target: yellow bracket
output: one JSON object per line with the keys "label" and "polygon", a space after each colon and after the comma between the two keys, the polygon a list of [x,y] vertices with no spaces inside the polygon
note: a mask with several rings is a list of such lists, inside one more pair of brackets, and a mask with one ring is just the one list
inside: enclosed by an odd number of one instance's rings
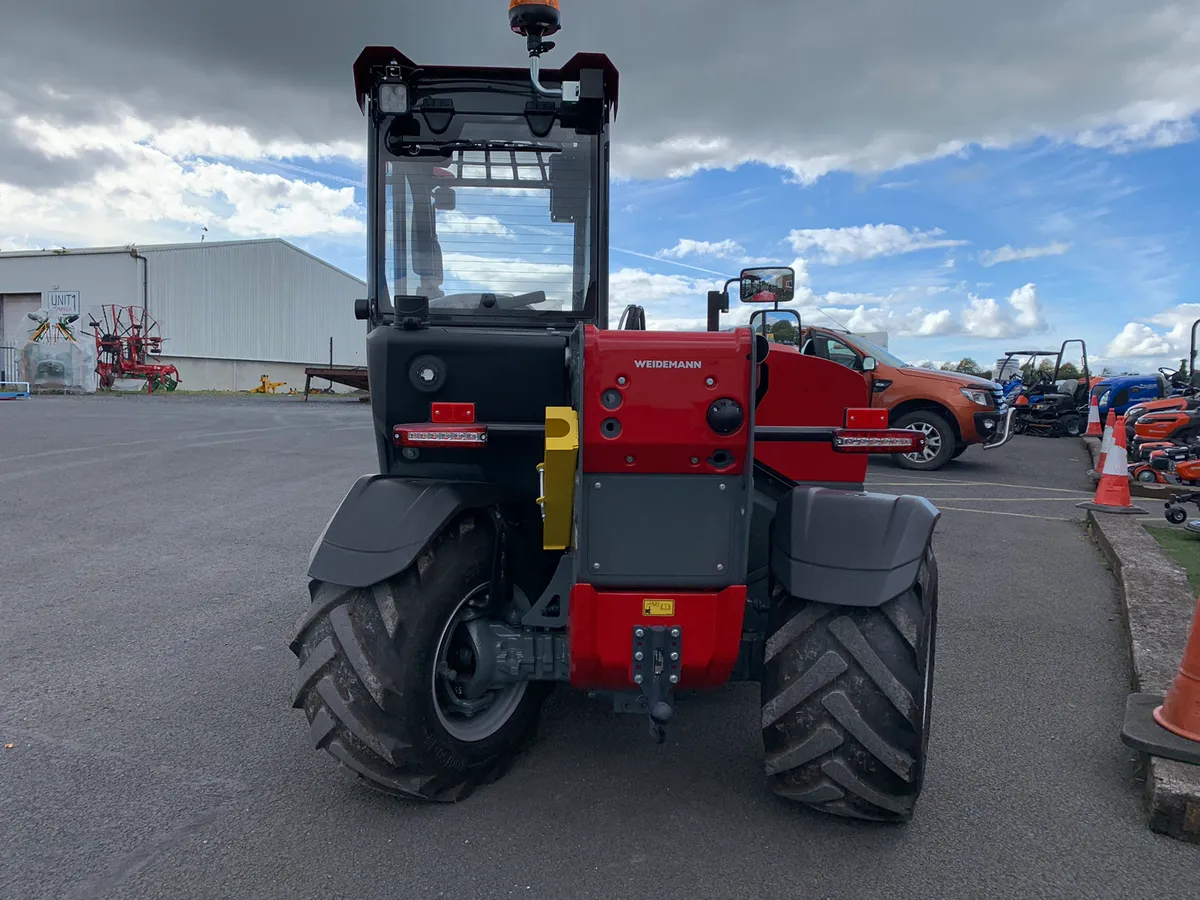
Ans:
{"label": "yellow bracket", "polygon": [[565,550],[571,545],[573,511],[573,499],[579,443],[578,414],[571,407],[547,407],[545,423],[545,460],[537,466],[542,494],[536,501],[542,510],[544,548],[550,550]]}

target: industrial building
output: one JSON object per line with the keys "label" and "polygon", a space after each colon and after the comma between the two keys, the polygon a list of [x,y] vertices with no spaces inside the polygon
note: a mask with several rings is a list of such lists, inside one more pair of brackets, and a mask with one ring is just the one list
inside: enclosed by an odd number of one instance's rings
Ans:
{"label": "industrial building", "polygon": [[365,365],[365,324],[354,319],[353,300],[366,294],[364,282],[281,239],[0,253],[0,346],[22,347],[36,326],[27,313],[47,309],[56,314],[79,312],[76,332],[80,340],[90,341],[90,318],[100,321],[103,306],[143,308],[158,324],[165,348],[160,359],[179,368],[183,390],[246,390],[258,385],[262,375],[302,391],[305,366]]}

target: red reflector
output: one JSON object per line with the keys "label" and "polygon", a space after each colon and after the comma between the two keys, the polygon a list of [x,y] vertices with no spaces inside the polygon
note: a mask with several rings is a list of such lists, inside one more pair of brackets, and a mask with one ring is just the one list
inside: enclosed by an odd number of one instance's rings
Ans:
{"label": "red reflector", "polygon": [[433,402],[431,406],[431,421],[435,423],[456,424],[471,424],[475,422],[475,403]]}
{"label": "red reflector", "polygon": [[886,429],[888,425],[888,410],[881,408],[847,408],[844,415],[844,424],[847,429]]}
{"label": "red reflector", "polygon": [[848,429],[834,429],[832,448],[837,452],[846,453],[906,453],[921,452],[925,447],[925,436],[919,432],[907,429],[852,430]]}
{"label": "red reflector", "polygon": [[399,446],[482,446],[487,444],[487,427],[482,425],[451,425],[428,424],[398,426],[394,427],[394,441]]}

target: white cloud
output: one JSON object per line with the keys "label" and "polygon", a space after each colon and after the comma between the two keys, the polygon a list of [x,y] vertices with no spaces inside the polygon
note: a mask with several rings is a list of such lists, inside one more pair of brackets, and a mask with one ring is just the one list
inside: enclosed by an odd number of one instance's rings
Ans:
{"label": "white cloud", "polygon": [[1070,248],[1072,244],[1056,241],[1047,245],[1038,247],[1017,248],[1007,245],[995,250],[985,250],[980,252],[979,257],[980,266],[989,267],[1003,263],[1065,254]]}
{"label": "white cloud", "polygon": [[689,239],[680,239],[674,247],[662,250],[658,252],[659,257],[680,259],[690,256],[702,256],[722,258],[745,256],[745,249],[735,241],[728,239],[718,242],[700,241]]}
{"label": "white cloud", "polygon": [[1011,293],[1006,303],[1002,304],[991,298],[983,298],[970,294],[968,305],[963,311],[962,316],[963,330],[965,334],[983,338],[1008,338],[1044,332],[1048,329],[1034,283],[1029,283]]}
{"label": "white cloud", "polygon": [[1200,318],[1200,303],[1184,303],[1148,317],[1147,321],[1156,325],[1165,326],[1165,330],[1157,330],[1142,322],[1128,322],[1109,344],[1105,352],[1106,356],[1129,360],[1136,360],[1153,365],[1177,365],[1179,359],[1187,357],[1190,352],[1192,327],[1194,322]]}
{"label": "white cloud", "polygon": [[[332,187],[316,180],[248,170],[245,164],[294,156],[326,159],[341,153],[352,162],[350,145],[324,144],[308,146],[280,141],[259,142],[243,129],[215,128],[199,122],[179,122],[162,129],[127,114],[108,124],[55,124],[18,116],[14,133],[23,145],[55,159],[99,157],[106,161],[81,180],[38,189],[0,182],[0,203],[7,232],[25,235],[24,245],[50,242],[78,246],[196,239],[200,226],[208,226],[211,237],[345,237],[362,235],[364,225],[353,187]],[[241,166],[199,158],[197,150],[239,161]]]}
{"label": "white cloud", "polygon": [[816,261],[833,265],[909,253],[929,249],[964,245],[967,241],[942,238],[945,232],[939,228],[923,231],[892,224],[869,224],[836,229],[800,229],[789,232],[788,240],[795,252],[802,253],[812,250],[820,251]]}
{"label": "white cloud", "polygon": [[1109,344],[1106,350],[1106,356],[1139,359],[1159,358],[1169,355],[1171,348],[1171,342],[1144,324],[1129,322]]}

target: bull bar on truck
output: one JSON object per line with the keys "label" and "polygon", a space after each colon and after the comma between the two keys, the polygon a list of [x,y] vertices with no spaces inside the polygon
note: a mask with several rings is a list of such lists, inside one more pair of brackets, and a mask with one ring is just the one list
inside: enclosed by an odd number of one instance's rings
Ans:
{"label": "bull bar on truck", "polygon": [[1017,410],[1011,405],[1005,412],[1001,421],[1001,426],[992,437],[992,438],[982,444],[984,450],[994,449],[1002,446],[1010,440],[1013,436],[1012,425],[1012,421]]}

